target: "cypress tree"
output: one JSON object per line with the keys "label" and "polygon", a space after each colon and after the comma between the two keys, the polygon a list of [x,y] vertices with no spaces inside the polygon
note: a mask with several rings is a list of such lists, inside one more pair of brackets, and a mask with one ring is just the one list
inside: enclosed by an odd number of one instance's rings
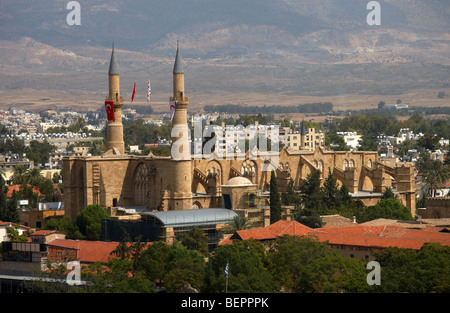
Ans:
{"label": "cypress tree", "polygon": [[276,222],[281,219],[281,201],[280,196],[278,192],[278,189],[276,177],[274,171],[271,172],[270,187],[270,224],[272,224]]}

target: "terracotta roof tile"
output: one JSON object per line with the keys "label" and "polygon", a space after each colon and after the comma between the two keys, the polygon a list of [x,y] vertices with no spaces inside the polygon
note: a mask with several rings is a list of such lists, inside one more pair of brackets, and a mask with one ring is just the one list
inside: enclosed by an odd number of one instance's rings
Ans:
{"label": "terracotta roof tile", "polygon": [[236,239],[236,236],[243,240],[253,239],[260,240],[264,240],[275,239],[284,235],[303,235],[308,233],[312,231],[312,229],[302,224],[295,221],[290,221],[280,220],[270,225],[265,228],[263,227],[237,231],[230,239]]}
{"label": "terracotta roof tile", "polygon": [[333,227],[316,229],[312,229],[294,221],[280,221],[265,228],[257,228],[239,231],[222,241],[221,245],[233,243],[233,239],[238,239],[247,240],[252,238],[258,240],[266,240],[275,239],[284,235],[311,236],[315,236],[322,242],[327,241],[332,245],[341,245],[366,247],[371,248],[375,247],[384,248],[391,247],[408,248],[418,250],[427,242],[435,242],[443,245],[450,246],[450,233],[446,232],[433,231],[385,225],[381,226],[356,225],[344,227]]}
{"label": "terracotta roof tile", "polygon": [[52,233],[56,233],[58,231],[54,230],[40,230],[38,231],[37,231],[31,234],[30,236],[44,236]]}
{"label": "terracotta roof tile", "polygon": [[[10,186],[9,185],[7,192],[7,196],[8,198],[12,197],[12,195],[14,191],[17,192],[22,189],[22,186],[18,184]],[[37,187],[29,185],[27,186],[33,188],[33,192],[37,194],[40,197],[44,196]]]}
{"label": "terracotta roof tile", "polygon": [[96,241],[74,240],[60,239],[56,239],[52,241],[47,245],[67,248],[74,249],[78,249],[78,257],[81,262],[94,262],[98,261],[105,262],[114,257],[109,254],[118,246],[119,242],[108,242]]}

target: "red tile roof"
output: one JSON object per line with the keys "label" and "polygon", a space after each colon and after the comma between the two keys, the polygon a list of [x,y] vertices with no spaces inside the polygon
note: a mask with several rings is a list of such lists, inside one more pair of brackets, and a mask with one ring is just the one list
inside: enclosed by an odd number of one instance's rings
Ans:
{"label": "red tile roof", "polygon": [[[17,192],[22,189],[22,185],[18,184],[10,186],[9,185],[7,193],[7,197],[10,198],[12,197],[13,191]],[[27,186],[33,188],[33,192],[37,194],[40,197],[44,196],[37,187],[29,185]]]}
{"label": "red tile roof", "polygon": [[253,239],[260,240],[264,240],[275,239],[284,235],[298,235],[300,236],[308,233],[312,231],[312,229],[302,224],[295,221],[290,221],[280,220],[266,227],[256,228],[244,230],[239,230],[231,237],[229,239],[239,238],[243,240]]}
{"label": "red tile roof", "polygon": [[47,245],[73,249],[77,249],[78,253],[77,255],[80,262],[105,262],[114,257],[111,253],[117,246],[120,242],[108,242],[96,241],[74,240],[60,239],[56,239],[52,241]]}
{"label": "red tile roof", "polygon": [[231,244],[234,239],[238,239],[247,240],[252,238],[258,240],[264,240],[275,239],[284,235],[311,236],[316,236],[320,242],[328,241],[331,245],[354,246],[373,248],[377,247],[382,248],[392,247],[407,248],[418,250],[427,242],[435,242],[443,245],[450,246],[450,233],[437,231],[410,229],[402,227],[392,226],[371,226],[359,225],[343,227],[333,227],[317,229],[312,229],[294,221],[280,221],[265,228],[258,228],[238,231],[221,242],[220,245]]}
{"label": "red tile roof", "polygon": [[54,230],[40,230],[38,231],[37,231],[31,234],[30,236],[44,236],[52,233],[56,233],[58,231]]}

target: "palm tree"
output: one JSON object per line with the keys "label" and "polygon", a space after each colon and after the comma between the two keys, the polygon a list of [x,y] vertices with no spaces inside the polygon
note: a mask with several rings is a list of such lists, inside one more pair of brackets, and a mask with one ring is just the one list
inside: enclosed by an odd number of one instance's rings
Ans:
{"label": "palm tree", "polygon": [[39,186],[39,184],[43,178],[43,177],[41,174],[41,170],[38,168],[34,168],[29,170],[26,172],[26,182],[31,185],[35,186]]}
{"label": "palm tree", "polygon": [[247,217],[240,215],[238,215],[233,218],[233,220],[222,229],[226,233],[233,233],[239,230],[247,229],[251,227],[251,221],[250,223]]}
{"label": "palm tree", "polygon": [[11,179],[13,184],[25,184],[27,181],[27,173],[28,171],[26,166],[22,165],[17,165],[14,169],[13,174]]}
{"label": "palm tree", "polygon": [[427,191],[430,196],[436,196],[436,190],[442,187],[450,178],[450,165],[444,165],[440,160],[434,160],[431,167],[425,174],[424,179]]}

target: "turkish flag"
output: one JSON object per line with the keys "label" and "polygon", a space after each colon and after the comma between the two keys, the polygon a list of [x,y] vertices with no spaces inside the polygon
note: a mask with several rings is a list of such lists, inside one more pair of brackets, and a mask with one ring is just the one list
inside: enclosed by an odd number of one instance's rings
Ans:
{"label": "turkish flag", "polygon": [[105,107],[107,115],[107,120],[115,120],[114,109],[114,101],[105,101]]}
{"label": "turkish flag", "polygon": [[131,104],[134,100],[136,89],[136,81],[134,84],[134,87],[131,99]]}

